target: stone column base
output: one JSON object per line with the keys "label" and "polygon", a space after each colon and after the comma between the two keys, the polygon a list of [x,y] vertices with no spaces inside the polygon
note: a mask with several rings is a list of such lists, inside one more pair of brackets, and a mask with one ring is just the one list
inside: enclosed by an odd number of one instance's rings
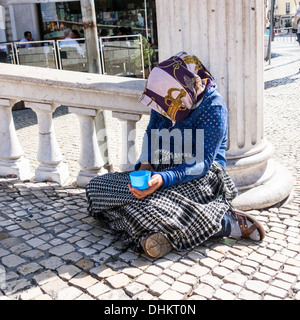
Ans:
{"label": "stone column base", "polygon": [[[284,200],[288,198],[292,192],[294,185],[294,180],[290,172],[283,166],[277,162],[273,160],[269,160],[266,167],[265,171],[267,178],[263,178],[258,181],[255,185],[248,188],[242,188],[242,190],[239,190],[239,195],[233,201],[233,206],[238,209],[243,210],[261,209],[265,209],[277,204]],[[273,173],[270,177],[269,173]]]}
{"label": "stone column base", "polygon": [[41,165],[36,169],[35,174],[35,180],[40,182],[43,181],[50,180],[58,183],[62,186],[66,180],[67,180],[69,176],[69,172],[68,165],[64,163],[60,163],[60,164],[54,167],[52,166]]}
{"label": "stone column base", "polygon": [[30,164],[28,160],[22,156],[20,159],[13,161],[15,160],[10,160],[4,161],[6,160],[0,160],[0,176],[4,176],[13,175],[17,176],[18,179],[23,180],[30,180],[32,177],[32,173],[30,169]]}

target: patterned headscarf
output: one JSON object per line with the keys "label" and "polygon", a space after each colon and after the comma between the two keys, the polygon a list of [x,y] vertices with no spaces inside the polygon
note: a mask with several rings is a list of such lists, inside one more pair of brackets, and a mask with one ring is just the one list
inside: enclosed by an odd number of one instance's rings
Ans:
{"label": "patterned headscarf", "polygon": [[144,93],[140,98],[141,102],[168,118],[174,122],[179,122],[188,117],[190,110],[196,103],[202,99],[204,95],[214,84],[214,78],[202,64],[196,56],[182,52],[155,66],[149,76]]}

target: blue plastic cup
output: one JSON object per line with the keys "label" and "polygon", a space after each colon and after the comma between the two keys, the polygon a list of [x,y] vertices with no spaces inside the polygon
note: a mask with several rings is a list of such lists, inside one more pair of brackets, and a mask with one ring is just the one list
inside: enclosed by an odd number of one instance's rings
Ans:
{"label": "blue plastic cup", "polygon": [[151,177],[151,172],[149,171],[134,171],[129,174],[130,176],[131,186],[135,188],[140,190],[144,190],[149,188],[148,183]]}

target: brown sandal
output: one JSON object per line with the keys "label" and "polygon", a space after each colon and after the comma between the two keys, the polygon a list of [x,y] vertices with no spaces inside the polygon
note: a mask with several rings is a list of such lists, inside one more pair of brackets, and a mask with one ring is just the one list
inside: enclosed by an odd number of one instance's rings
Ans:
{"label": "brown sandal", "polygon": [[[242,235],[242,238],[252,240],[250,237],[252,233],[257,229],[260,235],[260,241],[262,241],[265,237],[265,232],[263,226],[252,216],[244,212],[235,209],[235,214],[237,218],[238,223],[240,227]],[[248,228],[247,220],[251,222],[252,224],[250,228]]]}
{"label": "brown sandal", "polygon": [[153,258],[158,258],[162,257],[171,251],[172,251],[173,247],[168,239],[164,234],[158,232],[156,233],[152,233],[145,237],[141,243],[144,250],[146,254]]}

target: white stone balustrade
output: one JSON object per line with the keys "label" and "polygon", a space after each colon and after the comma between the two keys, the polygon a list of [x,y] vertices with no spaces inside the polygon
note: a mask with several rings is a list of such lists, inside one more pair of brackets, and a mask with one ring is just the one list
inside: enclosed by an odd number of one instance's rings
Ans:
{"label": "white stone balustrade", "polygon": [[[81,147],[79,163],[81,167],[77,180],[78,186],[84,187],[95,175],[107,172],[103,167],[107,161],[99,148],[98,143],[99,138],[95,128],[95,118],[100,110],[112,110],[115,117],[121,120],[123,129],[121,153],[122,170],[131,170],[133,165],[127,162],[128,156],[127,151],[131,150],[129,159],[132,164],[136,155],[135,148],[135,133],[136,123],[140,118],[142,114],[149,114],[150,110],[141,103],[138,99],[145,87],[145,80],[84,73],[6,64],[0,64],[0,175],[14,174],[23,179],[30,178],[28,161],[22,156],[23,152],[16,135],[12,115],[12,108],[15,102],[21,100],[25,101],[25,106],[32,109],[37,115],[39,130],[39,144],[37,157],[39,164],[35,171],[35,177],[36,181],[52,180],[63,184],[68,177],[68,167],[64,162],[56,138],[52,122],[52,114],[58,106],[65,105],[69,107],[69,112],[74,113],[78,116],[80,125],[81,137],[80,145]],[[130,134],[130,139],[125,135],[125,131]]]}

